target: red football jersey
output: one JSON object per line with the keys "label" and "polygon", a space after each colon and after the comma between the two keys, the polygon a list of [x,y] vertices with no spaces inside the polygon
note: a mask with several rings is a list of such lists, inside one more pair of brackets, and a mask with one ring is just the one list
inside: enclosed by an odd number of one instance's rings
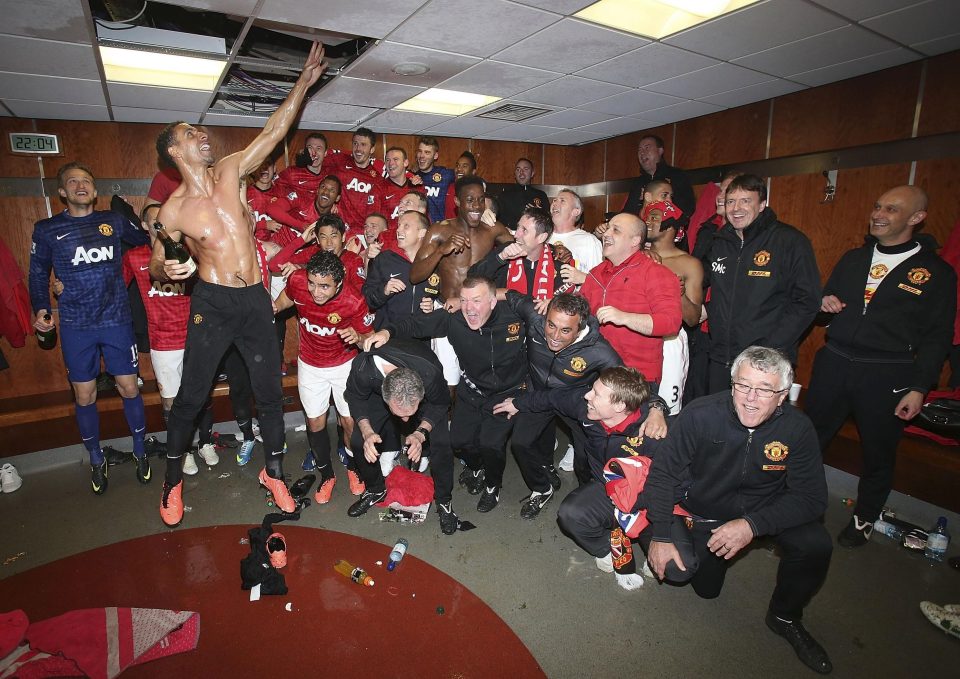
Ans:
{"label": "red football jersey", "polygon": [[366,278],[366,270],[363,258],[358,254],[348,250],[344,249],[341,253],[339,257],[345,268],[345,277],[344,284],[351,286],[359,293]]}
{"label": "red football jersey", "polygon": [[330,173],[327,169],[325,160],[319,173],[315,174],[308,169],[294,166],[288,167],[280,172],[275,183],[280,195],[284,195],[292,202],[297,198],[306,197],[311,204],[324,177]]}
{"label": "red football jersey", "polygon": [[192,279],[163,283],[151,280],[149,270],[152,249],[149,244],[129,249],[123,256],[123,269],[125,281],[129,284],[130,280],[136,279],[139,291],[145,307],[151,349],[162,351],[184,349],[190,308],[190,291],[192,287]]}
{"label": "red football jersey", "polygon": [[384,182],[374,162],[366,168],[357,168],[351,156],[347,154],[328,154],[323,168],[329,168],[331,174],[335,174],[341,180],[342,188],[338,209],[348,229],[361,230],[366,217],[373,212],[384,213],[383,199],[384,191]]}
{"label": "red football jersey", "polygon": [[285,291],[288,298],[293,302],[298,314],[299,342],[299,356],[306,364],[319,368],[339,366],[355,357],[358,351],[356,345],[346,345],[337,333],[338,329],[354,328],[358,333],[363,334],[371,331],[374,317],[369,311],[363,295],[344,283],[338,295],[322,305],[317,305],[309,291],[306,270],[298,270],[290,276]]}
{"label": "red football jersey", "polygon": [[411,191],[416,191],[421,194],[425,193],[422,185],[419,186],[413,185],[408,179],[403,186],[397,186],[390,178],[383,181],[383,190],[382,213],[388,219],[388,223],[391,228],[395,228],[399,217],[399,212],[398,207],[400,202],[405,195]]}

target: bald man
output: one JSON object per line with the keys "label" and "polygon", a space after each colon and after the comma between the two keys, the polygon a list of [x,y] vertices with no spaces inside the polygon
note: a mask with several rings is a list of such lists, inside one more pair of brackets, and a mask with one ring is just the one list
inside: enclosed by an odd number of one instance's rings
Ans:
{"label": "bald man", "polygon": [[647,229],[637,215],[621,213],[612,218],[602,238],[604,260],[586,275],[567,264],[560,270],[565,282],[582,283],[581,293],[588,301],[600,325],[600,332],[622,358],[625,365],[638,369],[650,385],[658,385],[662,377],[663,337],[677,334],[681,325],[680,287],[677,278],[667,267],[653,261],[642,251]]}
{"label": "bald man", "polygon": [[816,356],[805,408],[816,428],[821,447],[824,451],[846,418],[852,413],[860,433],[863,463],[854,515],[837,539],[841,546],[858,547],[867,543],[892,486],[896,450],[906,422],[917,415],[929,388],[937,382],[942,364],[951,346],[956,305],[956,278],[953,269],[936,254],[936,241],[927,234],[914,234],[926,218],[927,196],[921,188],[901,185],[882,194],[871,211],[866,245],[846,252],[836,266],[823,290],[821,312],[828,315],[826,343]]}

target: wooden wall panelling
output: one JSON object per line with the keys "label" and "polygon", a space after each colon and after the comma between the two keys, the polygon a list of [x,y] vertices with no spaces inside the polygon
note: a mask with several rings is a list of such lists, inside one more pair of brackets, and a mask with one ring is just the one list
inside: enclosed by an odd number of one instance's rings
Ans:
{"label": "wooden wall panelling", "polygon": [[[869,212],[877,197],[890,187],[905,183],[909,176],[909,164],[897,164],[845,170],[840,171],[837,182],[837,195],[833,203],[821,204],[825,182],[823,175],[815,174],[775,177],[771,181],[770,205],[780,220],[792,225],[804,232],[811,240],[821,276],[821,282],[825,282],[843,253],[862,244],[867,231]],[[808,385],[813,356],[823,344],[823,329],[814,329],[800,347],[797,368],[797,382]]]}
{"label": "wooden wall panelling", "polygon": [[768,100],[687,120],[677,123],[675,165],[682,168],[695,168],[763,159],[765,155],[770,105]]}
{"label": "wooden wall panelling", "polygon": [[582,200],[584,211],[584,222],[581,228],[591,232],[603,221],[603,216],[606,210],[606,196],[592,196],[594,197],[583,198]]}
{"label": "wooden wall panelling", "polygon": [[772,129],[770,158],[881,142],[911,137],[922,64],[917,62],[779,97],[775,100]]}
{"label": "wooden wall panelling", "polygon": [[536,174],[533,183],[538,184],[543,183],[543,176],[544,168],[542,167],[543,145],[530,142],[517,142],[494,140],[472,140],[473,151],[478,161],[478,171],[481,177],[488,182],[510,184],[515,183],[515,167],[517,159],[523,157],[529,158],[533,162]]}
{"label": "wooden wall panelling", "polygon": [[602,181],[603,173],[603,147],[594,144],[583,147],[548,145],[544,146],[545,165],[539,183],[574,187],[579,185]]}
{"label": "wooden wall panelling", "polygon": [[[50,352],[38,348],[34,335],[26,337],[26,346],[14,350],[5,339],[0,346],[11,368],[0,372],[0,397],[13,397],[61,389],[68,387],[59,346]],[[0,197],[0,205],[4,218],[0,223],[0,237],[12,252],[24,276],[24,285],[28,287],[29,258],[30,246],[34,223],[48,217],[45,203],[41,197]]]}
{"label": "wooden wall panelling", "polygon": [[918,131],[918,136],[923,136],[960,130],[960,66],[960,51],[956,51],[928,59],[926,64],[927,70]]}
{"label": "wooden wall panelling", "polygon": [[639,176],[640,171],[637,152],[640,139],[647,134],[653,134],[659,136],[664,140],[665,148],[664,158],[669,161],[672,156],[673,136],[673,124],[666,124],[658,127],[613,138],[606,141],[606,180],[612,180],[628,178]]}
{"label": "wooden wall panelling", "polygon": [[960,218],[960,202],[956,199],[960,193],[960,158],[947,158],[934,160],[918,161],[916,169],[915,184],[927,191],[929,199],[928,215],[923,230],[933,235],[942,246],[946,243],[953,228]]}
{"label": "wooden wall panelling", "polygon": [[607,198],[607,209],[604,211],[617,212],[622,210],[629,194],[625,193],[617,193],[615,194],[610,194]]}

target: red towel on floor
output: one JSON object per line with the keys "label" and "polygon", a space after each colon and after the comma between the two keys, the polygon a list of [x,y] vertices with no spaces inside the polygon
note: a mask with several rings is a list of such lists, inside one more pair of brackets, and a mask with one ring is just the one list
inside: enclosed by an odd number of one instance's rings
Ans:
{"label": "red towel on floor", "polygon": [[434,494],[434,483],[432,478],[426,474],[415,472],[401,466],[396,466],[385,479],[387,493],[385,499],[378,504],[382,506],[388,506],[394,502],[406,507],[414,507],[432,502]]}
{"label": "red towel on floor", "polygon": [[[199,613],[158,609],[122,608],[112,607],[72,611],[25,627],[27,619],[21,610],[0,616],[0,650],[15,649],[0,661],[0,677],[16,676],[21,678],[71,676],[85,675],[97,679],[112,679],[129,667],[196,648],[199,635]],[[17,647],[21,640],[30,644]]]}

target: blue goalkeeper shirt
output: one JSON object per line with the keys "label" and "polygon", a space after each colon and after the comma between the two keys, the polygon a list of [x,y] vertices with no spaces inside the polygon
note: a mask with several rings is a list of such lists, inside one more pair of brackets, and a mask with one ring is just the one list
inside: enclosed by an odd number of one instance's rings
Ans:
{"label": "blue goalkeeper shirt", "polygon": [[418,171],[417,173],[422,179],[428,203],[428,213],[431,223],[442,221],[445,217],[446,206],[445,202],[449,186],[456,181],[456,175],[452,169],[435,166],[428,172]]}
{"label": "blue goalkeeper shirt", "polygon": [[79,329],[109,327],[131,323],[131,314],[122,272],[121,241],[133,246],[149,244],[149,234],[117,213],[110,211],[95,211],[86,217],[72,217],[66,210],[56,216],[36,222],[32,239],[29,275],[29,290],[34,313],[41,309],[50,310],[49,277],[51,268],[64,286],[58,305],[61,325]]}

